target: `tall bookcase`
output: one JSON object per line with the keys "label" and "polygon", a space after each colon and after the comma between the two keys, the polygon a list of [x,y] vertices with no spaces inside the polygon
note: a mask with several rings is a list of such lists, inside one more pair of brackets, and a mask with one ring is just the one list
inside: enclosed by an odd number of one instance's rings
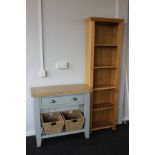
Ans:
{"label": "tall bookcase", "polygon": [[122,29],[123,19],[113,18],[88,17],[90,18],[85,19],[86,25],[86,76],[85,83],[89,85],[93,90],[91,106],[91,131],[108,128],[116,129],[116,122],[119,88],[120,64],[121,47],[122,37]]}

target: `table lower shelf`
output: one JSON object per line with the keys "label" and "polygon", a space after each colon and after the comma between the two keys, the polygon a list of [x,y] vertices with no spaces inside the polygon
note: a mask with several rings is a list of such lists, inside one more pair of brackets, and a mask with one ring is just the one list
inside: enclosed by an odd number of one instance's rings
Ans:
{"label": "table lower shelf", "polygon": [[42,139],[54,137],[61,136],[70,135],[68,134],[73,134],[80,133],[86,131],[83,129],[74,131],[64,132],[66,131],[56,134],[44,134],[40,137],[42,137]]}

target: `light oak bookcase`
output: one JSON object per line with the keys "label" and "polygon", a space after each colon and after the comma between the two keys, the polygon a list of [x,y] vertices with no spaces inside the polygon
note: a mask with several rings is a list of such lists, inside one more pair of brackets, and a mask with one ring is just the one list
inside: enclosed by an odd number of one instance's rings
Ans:
{"label": "light oak bookcase", "polygon": [[116,129],[116,122],[119,88],[120,64],[121,47],[122,37],[122,31],[123,19],[113,18],[88,17],[90,18],[85,19],[86,25],[86,76],[85,83],[89,85],[93,89],[91,107],[91,131],[108,128]]}

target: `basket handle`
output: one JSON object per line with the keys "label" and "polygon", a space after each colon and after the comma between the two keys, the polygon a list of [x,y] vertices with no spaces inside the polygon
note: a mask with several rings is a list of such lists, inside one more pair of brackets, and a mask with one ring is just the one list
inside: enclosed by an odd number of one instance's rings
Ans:
{"label": "basket handle", "polygon": [[52,122],[51,124],[52,126],[57,124],[55,123],[57,122]]}
{"label": "basket handle", "polygon": [[74,123],[78,121],[75,119],[71,121]]}

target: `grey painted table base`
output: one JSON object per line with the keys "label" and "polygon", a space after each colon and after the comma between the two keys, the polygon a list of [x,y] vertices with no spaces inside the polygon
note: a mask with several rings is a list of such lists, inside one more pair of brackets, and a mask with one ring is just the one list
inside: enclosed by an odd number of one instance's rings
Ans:
{"label": "grey painted table base", "polygon": [[[60,96],[54,96],[38,97],[34,97],[34,103],[35,121],[35,133],[36,137],[37,147],[40,147],[41,145],[42,139],[47,138],[59,136],[62,136],[70,134],[74,134],[84,132],[85,138],[88,139],[89,137],[90,123],[90,93],[86,92],[88,93],[78,94],[76,94]],[[41,111],[41,110],[50,109],[52,112],[57,111],[63,111],[70,110],[74,107],[80,109],[84,114],[85,121],[83,129],[76,131],[67,132],[63,132],[58,134],[51,134],[49,135],[43,134],[42,130],[40,117]],[[73,99],[77,98],[76,99],[76,100]]]}

